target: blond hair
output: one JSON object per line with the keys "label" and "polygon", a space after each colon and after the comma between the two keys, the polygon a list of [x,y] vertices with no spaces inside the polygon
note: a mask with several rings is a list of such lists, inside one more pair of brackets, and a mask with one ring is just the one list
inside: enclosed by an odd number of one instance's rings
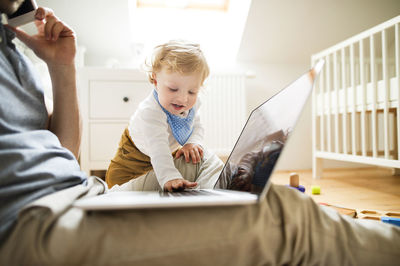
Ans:
{"label": "blond hair", "polygon": [[176,72],[182,74],[186,74],[199,73],[201,76],[201,83],[203,86],[203,83],[208,76],[210,71],[204,55],[199,46],[201,45],[181,40],[172,40],[166,43],[155,47],[150,62],[146,61],[145,64],[145,68],[150,82],[154,85],[155,81],[153,77],[155,73],[161,71],[163,67],[170,72]]}

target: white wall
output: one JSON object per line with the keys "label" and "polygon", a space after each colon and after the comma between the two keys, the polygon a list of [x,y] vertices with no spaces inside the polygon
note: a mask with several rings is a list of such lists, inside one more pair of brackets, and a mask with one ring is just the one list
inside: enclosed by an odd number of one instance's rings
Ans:
{"label": "white wall", "polygon": [[129,10],[129,0],[116,0],[112,1],[106,0],[37,0],[38,5],[52,8],[57,16],[59,17],[74,29],[77,35],[78,44],[87,47],[85,61],[86,65],[99,66],[105,66],[109,60],[115,59],[119,61],[123,64],[128,62],[132,56],[130,45]]}
{"label": "white wall", "polygon": [[[246,69],[250,69],[255,73],[255,77],[247,80],[246,86],[247,90],[247,95],[248,113],[255,108],[264,102],[269,98],[296,79],[308,69],[310,65],[302,64],[293,64],[289,65],[285,64],[259,64],[240,62],[239,64]],[[282,156],[278,168],[281,169],[310,169],[309,160],[311,156],[311,149],[303,148],[301,147],[311,147],[310,129],[307,125],[307,118],[311,117],[311,104],[307,102],[307,107],[301,117],[297,127],[292,134],[291,141],[285,150],[285,155]],[[297,143],[301,143],[301,145],[295,144]]]}

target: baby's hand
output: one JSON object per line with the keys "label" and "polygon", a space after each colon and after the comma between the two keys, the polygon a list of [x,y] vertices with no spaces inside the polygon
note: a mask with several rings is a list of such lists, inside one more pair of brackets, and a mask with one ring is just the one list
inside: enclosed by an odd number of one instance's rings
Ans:
{"label": "baby's hand", "polygon": [[172,192],[175,191],[180,191],[185,189],[186,188],[191,188],[197,186],[197,182],[191,182],[184,179],[178,178],[180,179],[175,179],[171,180],[166,183],[165,182],[164,189],[166,191]]}
{"label": "baby's hand", "polygon": [[200,162],[202,157],[203,157],[203,150],[201,146],[196,144],[188,143],[189,144],[185,144],[182,148],[178,150],[175,156],[175,158],[178,158],[183,154],[187,163],[189,163],[191,157],[193,164],[196,164]]}

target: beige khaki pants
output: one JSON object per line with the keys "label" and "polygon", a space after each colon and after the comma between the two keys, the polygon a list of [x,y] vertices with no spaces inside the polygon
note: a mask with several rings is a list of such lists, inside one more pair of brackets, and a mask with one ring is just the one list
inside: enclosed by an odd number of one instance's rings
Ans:
{"label": "beige khaki pants", "polygon": [[[223,162],[219,158],[219,157],[205,149],[203,157],[200,163],[189,166],[187,164],[183,159],[174,160],[175,167],[179,170],[183,178],[189,181],[193,182],[197,182],[197,188],[206,189],[213,189],[224,166]],[[111,192],[116,191],[158,191],[162,190],[154,173],[154,171],[151,171],[146,174],[139,177],[131,180],[121,185],[114,185],[110,190]]]}
{"label": "beige khaki pants", "polygon": [[[355,220],[337,213],[333,210],[320,207],[309,197],[297,191],[282,186],[272,185],[266,197],[258,204],[246,206],[183,208],[87,212],[70,206],[72,202],[79,197],[102,193],[106,186],[103,182],[91,176],[88,186],[76,186],[44,197],[22,210],[17,224],[10,236],[0,249],[0,265],[398,265],[400,254],[400,229],[377,221]],[[186,171],[200,171],[191,164],[183,164]]]}

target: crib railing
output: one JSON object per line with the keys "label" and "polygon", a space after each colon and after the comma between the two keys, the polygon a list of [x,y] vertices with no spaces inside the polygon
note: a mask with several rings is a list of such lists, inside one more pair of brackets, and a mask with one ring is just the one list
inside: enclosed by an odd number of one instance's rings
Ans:
{"label": "crib railing", "polygon": [[400,99],[400,32],[399,27],[400,15],[321,52],[312,56],[312,65],[320,59],[324,59],[326,63],[313,92],[312,112],[313,160],[313,177],[318,178],[322,177],[323,160],[328,159],[353,162],[394,168],[399,172],[400,164]]}
{"label": "crib railing", "polygon": [[208,80],[202,96],[201,118],[205,129],[205,145],[218,155],[225,157],[229,155],[244,125],[246,117],[246,104],[245,89],[246,73],[213,73]]}

